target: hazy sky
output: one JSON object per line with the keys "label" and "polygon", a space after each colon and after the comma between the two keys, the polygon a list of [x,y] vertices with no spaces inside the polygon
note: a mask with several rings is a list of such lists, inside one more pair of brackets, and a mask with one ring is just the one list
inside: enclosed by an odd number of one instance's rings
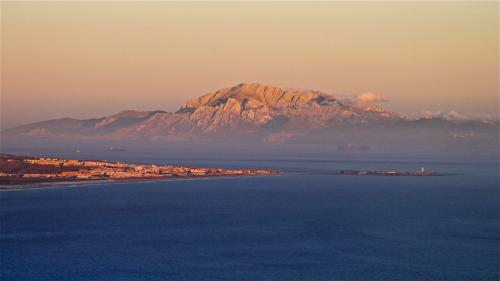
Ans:
{"label": "hazy sky", "polygon": [[387,96],[390,100],[384,106],[401,113],[416,113],[423,109],[455,111],[468,114],[498,114],[498,49],[498,2],[278,2],[270,3],[188,2],[9,2],[1,1],[2,45],[1,126],[5,128],[29,122],[62,117],[86,118],[113,114],[124,109],[152,110],[159,109],[174,111],[185,101],[214,90],[244,82],[258,82],[279,86],[318,89],[329,93],[358,94],[368,91]]}

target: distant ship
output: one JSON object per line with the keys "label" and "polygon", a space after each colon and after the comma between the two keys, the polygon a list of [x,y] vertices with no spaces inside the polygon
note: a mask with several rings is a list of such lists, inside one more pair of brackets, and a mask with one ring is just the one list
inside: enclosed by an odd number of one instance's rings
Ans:
{"label": "distant ship", "polygon": [[108,150],[114,152],[121,152],[126,151],[125,149],[117,148],[110,147]]}

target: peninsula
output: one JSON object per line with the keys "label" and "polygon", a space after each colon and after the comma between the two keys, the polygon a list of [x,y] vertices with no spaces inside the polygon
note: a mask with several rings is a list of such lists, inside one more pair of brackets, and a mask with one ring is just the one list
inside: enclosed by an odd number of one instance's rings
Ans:
{"label": "peninsula", "polygon": [[0,185],[13,185],[37,183],[74,181],[107,180],[130,180],[153,179],[228,176],[257,175],[268,175],[276,172],[264,169],[255,170],[245,169],[234,170],[214,168],[191,167],[167,165],[127,164],[129,163],[91,160],[81,160],[40,157],[17,156],[6,154],[0,154]]}
{"label": "peninsula", "polygon": [[343,170],[339,172],[338,171],[338,175],[361,176],[438,176],[447,175],[449,174],[444,174],[432,171],[427,171],[423,168],[420,169],[422,170],[414,171],[391,170],[376,171],[378,170],[373,171],[363,170],[359,171],[355,170]]}

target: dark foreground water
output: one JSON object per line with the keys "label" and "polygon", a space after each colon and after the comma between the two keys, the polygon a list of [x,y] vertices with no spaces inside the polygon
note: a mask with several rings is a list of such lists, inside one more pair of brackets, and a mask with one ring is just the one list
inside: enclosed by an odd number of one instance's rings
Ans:
{"label": "dark foreground water", "polygon": [[85,185],[61,188],[0,192],[1,252],[1,280],[323,280],[499,280],[500,242],[498,167],[495,163],[376,161],[342,161],[287,159],[256,161],[216,161],[191,159],[178,162],[211,166],[281,167],[286,170],[317,172],[347,168],[389,168],[418,169],[422,163],[442,172],[457,172],[461,175],[441,177],[365,177],[322,175],[318,174],[259,177]]}

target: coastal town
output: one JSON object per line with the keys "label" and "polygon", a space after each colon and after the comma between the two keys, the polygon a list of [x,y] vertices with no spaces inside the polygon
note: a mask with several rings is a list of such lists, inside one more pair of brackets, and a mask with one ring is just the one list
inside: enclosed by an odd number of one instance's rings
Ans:
{"label": "coastal town", "polygon": [[100,180],[129,180],[194,177],[232,176],[255,175],[266,175],[273,174],[273,171],[265,169],[254,170],[246,169],[240,169],[232,170],[216,168],[191,167],[168,165],[131,164],[120,162],[89,160],[62,159],[47,157],[29,157],[0,154],[0,184],[15,184],[48,182],[67,181]]}

